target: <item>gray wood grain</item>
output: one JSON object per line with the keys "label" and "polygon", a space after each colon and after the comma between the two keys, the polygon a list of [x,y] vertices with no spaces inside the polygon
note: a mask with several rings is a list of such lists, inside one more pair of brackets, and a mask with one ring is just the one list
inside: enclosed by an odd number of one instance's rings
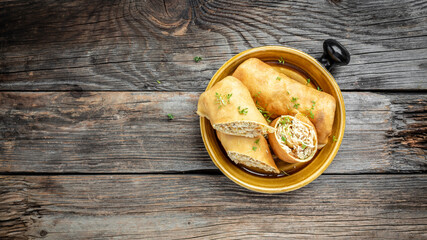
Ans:
{"label": "gray wood grain", "polygon": [[90,176],[6,176],[0,177],[0,209],[2,213],[0,224],[0,236],[16,239],[89,239],[121,238],[132,239],[150,238],[187,239],[192,237],[204,239],[281,238],[304,239],[310,238],[381,239],[427,239],[427,175],[360,175],[322,176],[307,186],[294,192],[275,195],[269,195],[251,192],[234,184],[223,176],[193,175],[132,175],[110,176],[106,175]]}
{"label": "gray wood grain", "polygon": [[[395,1],[386,0],[376,1],[245,1],[189,1],[185,0],[157,1],[59,1],[49,0],[27,2],[19,1],[4,1],[0,3],[0,90],[72,90],[76,88],[86,90],[202,91],[216,70],[233,55],[250,48],[267,45],[283,45],[299,49],[319,58],[321,54],[321,45],[324,39],[335,38],[342,42],[352,52],[352,60],[349,66],[339,68],[333,72],[342,90],[427,90],[427,0]],[[192,59],[197,55],[204,59],[197,64]]]}
{"label": "gray wood grain", "polygon": [[[199,93],[159,92],[155,93],[113,92],[90,92],[75,91],[42,93],[26,92],[0,92],[0,172],[101,173],[135,173],[210,170],[216,169],[205,149],[200,135],[199,118],[195,113]],[[362,173],[425,172],[427,168],[426,154],[427,146],[427,94],[402,93],[398,94],[347,92],[344,96],[346,108],[346,129],[344,139],[338,154],[326,173]],[[168,120],[167,113],[172,113],[175,117],[173,121]]]}

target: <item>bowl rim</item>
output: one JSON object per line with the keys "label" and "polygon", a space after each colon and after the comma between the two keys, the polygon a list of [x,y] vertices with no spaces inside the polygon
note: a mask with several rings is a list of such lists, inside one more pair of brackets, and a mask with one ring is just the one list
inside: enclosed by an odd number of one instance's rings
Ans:
{"label": "bowl rim", "polygon": [[333,147],[331,153],[323,163],[323,164],[317,167],[312,174],[304,178],[303,180],[288,186],[271,188],[256,186],[241,180],[232,174],[216,160],[213,149],[207,143],[207,134],[205,130],[206,126],[205,127],[204,117],[200,117],[199,119],[201,135],[206,149],[211,159],[224,175],[237,184],[250,190],[262,193],[281,193],[295,190],[305,186],[320,176],[329,166],[335,157],[341,145],[345,129],[345,106],[343,97],[340,89],[334,77],[317,60],[305,52],[292,48],[281,46],[270,45],[266,46],[258,47],[248,49],[233,56],[220,67],[210,80],[205,90],[206,91],[210,89],[214,84],[213,80],[218,78],[224,71],[238,59],[245,56],[256,52],[272,50],[277,51],[284,51],[301,56],[317,67],[323,74],[333,81],[329,81],[333,90],[338,97],[337,106],[340,110],[341,118],[341,123],[338,127],[339,136],[337,137],[337,141]]}

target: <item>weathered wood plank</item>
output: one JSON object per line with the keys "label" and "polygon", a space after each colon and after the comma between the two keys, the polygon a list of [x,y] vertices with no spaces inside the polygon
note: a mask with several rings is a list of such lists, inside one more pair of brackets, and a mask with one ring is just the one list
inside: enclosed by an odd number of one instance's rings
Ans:
{"label": "weathered wood plank", "polygon": [[[179,93],[159,92],[155,93],[127,92],[81,92],[76,91],[43,93],[23,92],[0,92],[0,172],[76,172],[89,173],[120,172],[135,173],[216,169],[205,149],[200,135],[198,117],[195,113],[199,93]],[[426,151],[427,147],[427,94],[394,94],[347,92],[344,96],[347,116],[345,136],[339,152],[332,165],[328,168],[327,173],[417,172],[427,171]],[[176,118],[171,121],[167,118],[167,113],[172,113]]]}
{"label": "weathered wood plank", "polygon": [[1,211],[0,236],[53,239],[100,239],[122,237],[133,239],[140,238],[173,239],[204,238],[215,239],[270,238],[283,237],[295,239],[338,237],[348,239],[425,239],[427,235],[427,175],[324,175],[304,188],[288,193],[276,195],[268,195],[251,192],[236,185],[223,176],[195,175],[122,175],[108,176],[104,175],[92,176],[8,176],[0,177],[0,207]]}
{"label": "weathered wood plank", "polygon": [[[320,57],[322,41],[328,38],[336,38],[343,42],[352,54],[351,66],[336,69],[334,74],[342,90],[389,90],[398,89],[427,90],[427,60],[427,0],[395,1],[273,1],[195,1],[182,0],[158,1],[75,1],[48,1],[8,1],[0,3],[0,90],[63,90],[78,87],[85,90],[121,90],[202,91],[216,70],[233,55],[249,48],[266,45],[283,45],[296,48]],[[197,64],[192,60],[197,55],[204,59]]]}

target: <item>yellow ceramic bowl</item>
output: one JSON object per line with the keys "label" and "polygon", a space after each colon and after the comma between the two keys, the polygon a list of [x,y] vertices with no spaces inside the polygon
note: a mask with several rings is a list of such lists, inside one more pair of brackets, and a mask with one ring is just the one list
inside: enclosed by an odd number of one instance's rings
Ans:
{"label": "yellow ceramic bowl", "polygon": [[301,69],[306,72],[311,79],[326,92],[334,96],[337,101],[337,107],[331,136],[336,136],[337,141],[334,142],[331,137],[329,142],[317,155],[309,164],[296,167],[297,171],[287,176],[279,177],[265,177],[252,174],[238,167],[229,160],[226,154],[222,149],[214,131],[209,121],[205,118],[200,118],[200,122],[201,134],[206,148],[212,160],[219,169],[230,179],[236,183],[246,188],[257,192],[270,193],[280,193],[295,190],[306,185],[314,180],[325,171],[335,157],[337,153],[344,135],[345,123],[345,108],[343,98],[340,89],[332,76],[319,62],[309,55],[296,49],[278,46],[266,46],[247,50],[233,57],[224,64],[215,74],[210,81],[206,89],[210,89],[213,85],[227,76],[232,74],[239,64],[250,58],[258,58],[266,62],[273,61],[283,58],[286,63]]}

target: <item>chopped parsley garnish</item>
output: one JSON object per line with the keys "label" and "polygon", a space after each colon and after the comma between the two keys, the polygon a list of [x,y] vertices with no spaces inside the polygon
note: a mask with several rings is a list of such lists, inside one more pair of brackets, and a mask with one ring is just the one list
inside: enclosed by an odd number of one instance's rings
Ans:
{"label": "chopped parsley garnish", "polygon": [[303,142],[302,147],[303,150],[307,148],[307,145],[304,143]]}
{"label": "chopped parsley garnish", "polygon": [[258,98],[261,93],[261,91],[257,92],[253,97],[254,98]]}
{"label": "chopped parsley garnish", "polygon": [[270,117],[271,117],[272,114],[267,111],[257,103],[257,108],[262,115],[263,115],[266,120],[266,121],[270,123],[271,121]]}
{"label": "chopped parsley garnish", "polygon": [[315,101],[310,101],[312,102],[312,106],[311,109],[307,109],[307,111],[308,111],[311,118],[314,119],[314,114],[312,110],[314,110],[315,106],[316,101],[315,103]]}
{"label": "chopped parsley garnish", "polygon": [[290,93],[291,92],[287,91],[287,94],[290,95]]}
{"label": "chopped parsley garnish", "polygon": [[317,90],[319,91],[323,91],[318,85]]}
{"label": "chopped parsley garnish", "polygon": [[[218,108],[222,108],[221,107],[226,105],[227,104],[224,99],[221,95],[222,94],[220,94],[216,92],[215,94],[216,100],[215,102],[219,105]],[[227,94],[226,96],[228,104],[229,102],[230,104],[230,99],[232,95],[233,94]]]}
{"label": "chopped parsley garnish", "polygon": [[285,117],[283,117],[280,121],[279,123],[282,125],[284,125],[290,122],[290,118],[287,116]]}
{"label": "chopped parsley garnish", "polygon": [[174,118],[173,114],[170,113],[168,114],[167,115],[169,119],[169,120],[173,120]]}
{"label": "chopped parsley garnish", "polygon": [[292,96],[291,102],[296,102],[298,99],[299,98],[293,97]]}
{"label": "chopped parsley garnish", "polygon": [[285,62],[283,58],[284,57],[280,57],[280,59],[278,59],[278,61],[280,64],[284,64]]}
{"label": "chopped parsley garnish", "polygon": [[314,115],[312,111],[312,109],[310,109],[309,112],[311,118],[314,119]]}
{"label": "chopped parsley garnish", "polygon": [[194,60],[196,63],[202,60],[202,58],[198,56],[197,56],[193,58],[195,59]]}
{"label": "chopped parsley garnish", "polygon": [[158,79],[157,82],[159,85],[161,83]]}
{"label": "chopped parsley garnish", "polygon": [[230,103],[230,99],[232,95],[233,94],[227,94],[227,97],[226,95],[228,103]]}
{"label": "chopped parsley garnish", "polygon": [[276,80],[280,81],[281,79],[282,78],[278,76],[276,79]]}
{"label": "chopped parsley garnish", "polygon": [[256,151],[257,147],[253,146],[252,149],[254,151]]}
{"label": "chopped parsley garnish", "polygon": [[334,134],[333,136],[333,142],[336,142],[337,140],[336,136]]}
{"label": "chopped parsley garnish", "polygon": [[296,109],[298,109],[298,108],[300,104],[298,103],[296,103],[296,105],[295,103],[293,107]]}
{"label": "chopped parsley garnish", "polygon": [[287,141],[287,140],[285,136],[282,136],[281,139],[286,145]]}
{"label": "chopped parsley garnish", "polygon": [[248,112],[248,108],[242,108],[239,106],[238,108],[238,112],[243,115],[246,115]]}
{"label": "chopped parsley garnish", "polygon": [[309,78],[305,80],[307,81],[306,85],[307,85],[310,83],[310,79]]}
{"label": "chopped parsley garnish", "polygon": [[260,139],[256,139],[258,140],[255,140],[255,144],[259,144]]}

